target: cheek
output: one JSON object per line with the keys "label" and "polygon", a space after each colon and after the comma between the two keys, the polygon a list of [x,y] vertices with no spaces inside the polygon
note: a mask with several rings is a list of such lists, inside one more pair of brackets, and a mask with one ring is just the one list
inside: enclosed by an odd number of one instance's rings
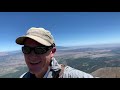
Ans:
{"label": "cheek", "polygon": [[24,57],[27,61],[29,59],[29,55],[25,55],[24,53]]}
{"label": "cheek", "polygon": [[27,64],[29,60],[29,59],[27,55],[24,55],[25,61]]}
{"label": "cheek", "polygon": [[47,55],[45,55],[44,58],[45,61],[50,62],[51,60],[51,54]]}

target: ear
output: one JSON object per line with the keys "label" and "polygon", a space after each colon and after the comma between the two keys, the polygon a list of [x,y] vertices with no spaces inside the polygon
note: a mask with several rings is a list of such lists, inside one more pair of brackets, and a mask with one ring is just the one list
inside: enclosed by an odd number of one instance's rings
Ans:
{"label": "ear", "polygon": [[54,46],[52,49],[52,53],[55,53],[56,52],[56,48]]}
{"label": "ear", "polygon": [[53,57],[56,51],[56,48],[54,46],[51,51],[51,57]]}

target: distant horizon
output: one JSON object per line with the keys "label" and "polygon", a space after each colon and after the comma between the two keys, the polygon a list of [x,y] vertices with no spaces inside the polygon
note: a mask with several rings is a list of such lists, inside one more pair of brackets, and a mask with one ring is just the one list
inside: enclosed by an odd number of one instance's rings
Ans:
{"label": "distant horizon", "polygon": [[[120,45],[120,43],[105,43],[101,44],[95,44],[83,45],[70,46],[57,46],[55,47],[68,48],[73,48],[73,47],[77,48],[75,47],[79,48],[77,47],[81,48],[85,47],[83,48],[89,48],[87,47],[91,48],[89,47],[94,48],[92,46],[102,47],[100,46],[105,47],[110,47],[108,46],[112,47],[116,47],[114,46],[116,45]],[[0,53],[5,52],[10,52],[14,51],[12,52],[16,51],[20,51],[22,49],[21,48],[14,50],[12,50],[8,51],[10,50],[6,51],[0,51]],[[109,45],[107,46],[101,46],[103,45]],[[112,45],[113,46],[111,46],[111,45]],[[120,47],[120,46],[119,46],[119,47]]]}

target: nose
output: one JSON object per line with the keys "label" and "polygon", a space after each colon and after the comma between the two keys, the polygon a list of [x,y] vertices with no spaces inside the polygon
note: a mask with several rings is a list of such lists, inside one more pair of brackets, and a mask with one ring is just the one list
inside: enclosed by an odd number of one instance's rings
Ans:
{"label": "nose", "polygon": [[36,57],[36,55],[34,51],[32,50],[30,54],[31,57]]}
{"label": "nose", "polygon": [[37,54],[32,50],[30,54],[30,57],[33,58],[37,58],[39,56],[40,58],[41,54]]}
{"label": "nose", "polygon": [[35,55],[34,51],[31,51],[31,52],[28,57],[30,61],[36,61],[38,59],[36,53]]}

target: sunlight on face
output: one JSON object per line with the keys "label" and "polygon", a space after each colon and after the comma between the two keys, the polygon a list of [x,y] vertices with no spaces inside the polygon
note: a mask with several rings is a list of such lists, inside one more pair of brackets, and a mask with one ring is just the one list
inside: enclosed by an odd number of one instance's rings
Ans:
{"label": "sunlight on face", "polygon": [[[51,54],[53,54],[51,50],[48,50],[47,53],[43,54],[35,54],[33,50],[30,54],[24,54],[25,60],[28,67],[31,73],[37,74],[37,73],[41,72],[41,70],[46,66],[47,68],[50,64],[51,59],[53,55]],[[27,38],[24,44],[25,45],[31,47],[41,46],[41,44],[31,39]]]}

